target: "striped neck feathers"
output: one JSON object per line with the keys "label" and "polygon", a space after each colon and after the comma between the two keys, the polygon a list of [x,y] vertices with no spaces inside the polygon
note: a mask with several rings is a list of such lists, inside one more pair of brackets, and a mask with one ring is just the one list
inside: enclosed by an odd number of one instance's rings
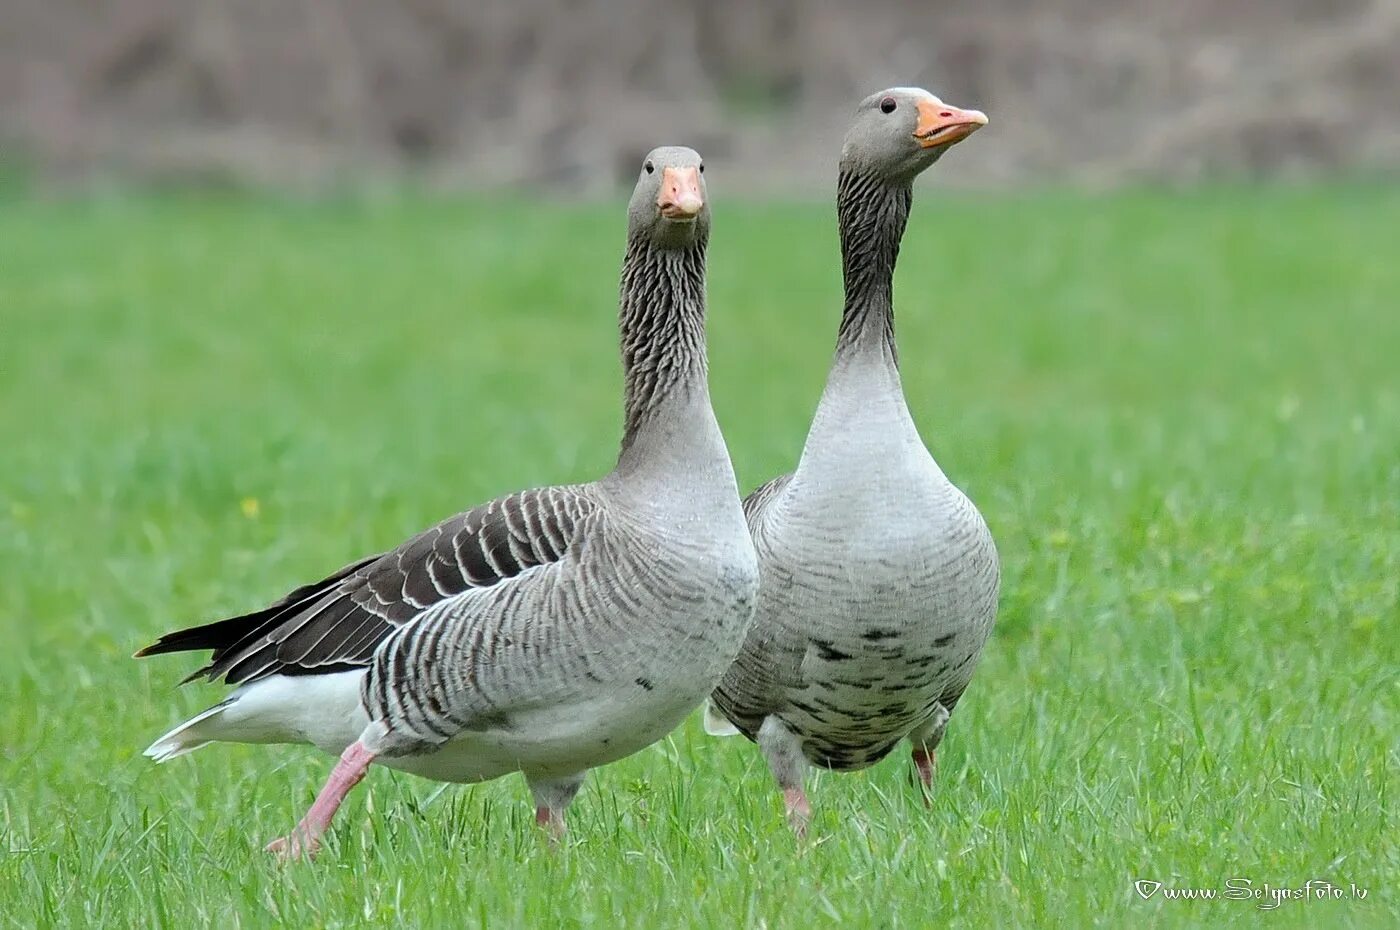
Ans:
{"label": "striped neck feathers", "polygon": [[647,234],[629,236],[622,272],[619,322],[624,378],[625,423],[622,450],[625,454],[640,433],[666,409],[670,401],[705,391],[707,374],[705,334],[705,237],[701,236],[686,248],[659,248]]}
{"label": "striped neck feathers", "polygon": [[887,353],[892,363],[897,364],[893,321],[892,284],[894,268],[912,204],[912,184],[891,180],[844,166],[839,174],[837,206],[842,255],[845,302],[837,343],[837,358],[848,356],[868,347]]}

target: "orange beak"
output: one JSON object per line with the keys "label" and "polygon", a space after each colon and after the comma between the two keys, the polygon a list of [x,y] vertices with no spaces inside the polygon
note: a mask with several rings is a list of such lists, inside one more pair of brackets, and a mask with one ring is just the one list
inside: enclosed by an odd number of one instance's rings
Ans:
{"label": "orange beak", "polygon": [[955,143],[964,139],[989,122],[987,116],[979,110],[965,110],[933,100],[920,100],[917,105],[918,117],[914,137],[921,147],[927,148]]}
{"label": "orange beak", "polygon": [[669,219],[692,219],[700,212],[704,204],[704,200],[701,190],[698,167],[665,167],[663,171],[657,205],[662,215]]}

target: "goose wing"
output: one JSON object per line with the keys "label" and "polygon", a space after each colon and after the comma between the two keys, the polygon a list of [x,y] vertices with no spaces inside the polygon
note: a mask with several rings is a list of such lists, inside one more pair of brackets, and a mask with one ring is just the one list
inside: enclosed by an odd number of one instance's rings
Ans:
{"label": "goose wing", "polygon": [[265,609],[168,634],[136,653],[137,657],[184,651],[213,649],[209,662],[184,680],[203,678],[235,685],[274,675],[320,674],[366,667],[378,646],[393,630],[410,622],[440,602],[474,588],[489,588],[530,568],[562,560],[576,536],[579,526],[599,505],[578,486],[533,489],[502,497],[443,521],[388,552],[353,562],[322,580],[298,588]]}

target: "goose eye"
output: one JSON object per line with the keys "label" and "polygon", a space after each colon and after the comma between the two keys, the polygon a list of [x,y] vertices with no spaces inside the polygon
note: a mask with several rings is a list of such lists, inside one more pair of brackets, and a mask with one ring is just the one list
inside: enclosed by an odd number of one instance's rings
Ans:
{"label": "goose eye", "polygon": [[644,166],[646,173],[650,174],[654,173],[655,168],[654,165],[651,161],[647,161]]}
{"label": "goose eye", "polygon": [[702,175],[703,174],[705,170],[704,164],[702,162],[699,166],[699,171]]}
{"label": "goose eye", "polygon": [[897,101],[892,97],[887,96],[881,100],[880,105],[881,111],[886,114],[892,113],[897,108]]}

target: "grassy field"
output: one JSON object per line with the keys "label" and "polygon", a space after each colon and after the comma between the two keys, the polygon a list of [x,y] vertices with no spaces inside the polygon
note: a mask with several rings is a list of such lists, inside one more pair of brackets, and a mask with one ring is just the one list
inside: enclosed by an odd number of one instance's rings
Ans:
{"label": "grassy field", "polygon": [[[695,718],[667,741],[594,775],[573,808],[569,844],[552,856],[537,835],[519,779],[453,789],[378,770],[343,811],[330,848],[315,864],[279,868],[260,849],[303,811],[330,765],[308,748],[215,747],[159,768],[138,755],[151,739],[222,693],[208,684],[174,688],[195,657],[131,661],[130,652],[167,628],[246,609],[489,496],[528,485],[589,479],[611,467],[620,419],[614,321],[621,205],[560,207],[484,201],[287,204],[237,198],[127,198],[3,204],[0,224],[0,926],[479,926],[483,927],[1400,926],[1400,638],[1395,631],[1400,590],[1400,196],[1391,188],[957,196],[922,187],[897,280],[898,325],[909,401],[934,455],[985,512],[1006,566],[1000,624],[945,742],[932,810],[920,806],[903,752],[865,773],[814,779],[815,839],[799,849],[787,832],[767,773],[749,744],[706,739]],[[829,361],[839,303],[833,219],[828,205],[732,204],[716,184],[710,324],[713,395],[744,489],[793,464]],[[1134,879],[1219,890],[1230,877],[1288,887],[1319,879],[1368,889],[1365,901],[1188,901],[1135,895]]]}

